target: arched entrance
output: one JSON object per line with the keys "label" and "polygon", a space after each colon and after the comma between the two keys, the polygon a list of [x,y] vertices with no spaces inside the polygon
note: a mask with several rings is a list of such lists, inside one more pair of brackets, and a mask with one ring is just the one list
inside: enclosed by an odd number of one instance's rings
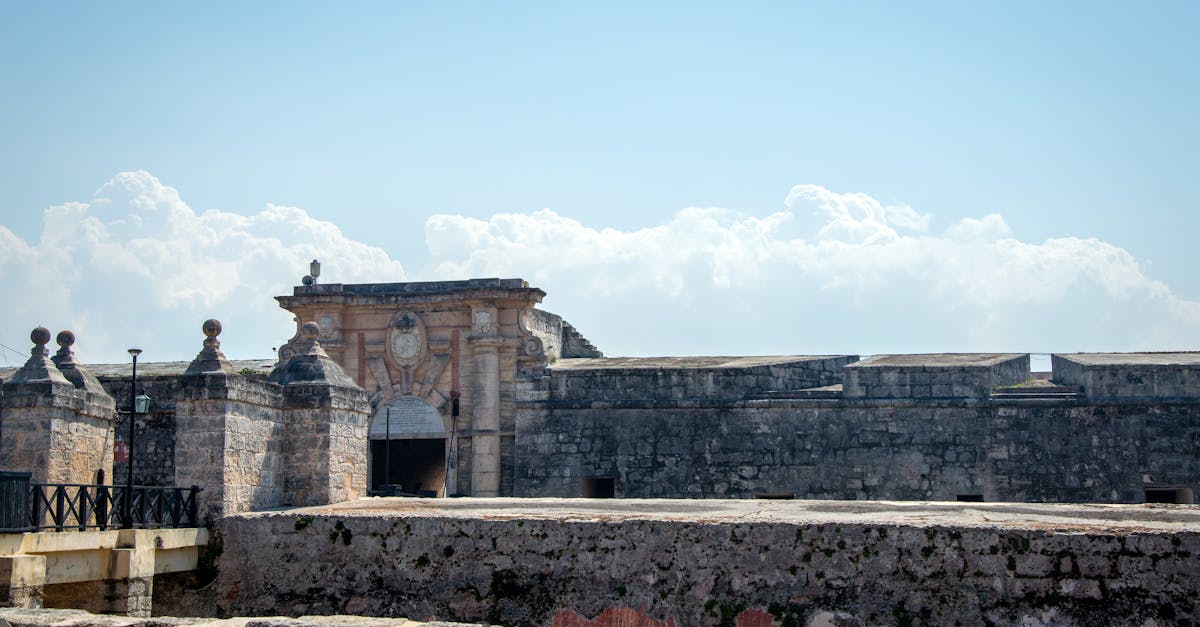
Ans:
{"label": "arched entrance", "polygon": [[447,431],[444,419],[435,407],[414,396],[401,396],[382,404],[376,411],[369,430],[371,476],[370,489],[373,494],[388,494],[399,492],[432,496],[444,496],[447,452]]}

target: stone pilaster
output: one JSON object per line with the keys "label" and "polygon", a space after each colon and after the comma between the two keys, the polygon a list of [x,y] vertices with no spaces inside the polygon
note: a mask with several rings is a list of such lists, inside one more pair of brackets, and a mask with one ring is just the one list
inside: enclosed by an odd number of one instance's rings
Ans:
{"label": "stone pilaster", "polygon": [[0,426],[0,469],[31,471],[33,483],[92,483],[100,469],[111,477],[112,461],[112,426],[116,406],[91,375],[74,364],[69,351],[75,337],[69,332],[60,333],[61,356],[73,378],[68,378],[50,358],[46,345],[50,338],[49,330],[39,326],[30,336],[35,345],[26,364],[3,385],[2,422]]}
{"label": "stone pilaster", "polygon": [[370,405],[366,393],[347,376],[344,370],[325,353],[317,339],[320,329],[316,323],[309,322],[302,325],[294,355],[271,374],[270,382],[283,386],[283,412],[285,427],[283,442],[284,487],[282,503],[290,505],[314,505],[334,503],[365,496],[369,471],[367,456],[367,432],[370,414]]}
{"label": "stone pilaster", "polygon": [[201,487],[199,507],[202,520],[210,523],[218,520],[224,515],[276,506],[282,503],[282,441],[283,433],[282,396],[278,388],[265,382],[251,380],[235,373],[219,349],[220,322],[209,320],[203,326],[206,337],[204,348],[180,379],[179,395],[176,400],[176,484],[182,487],[194,485]]}
{"label": "stone pilaster", "polygon": [[473,496],[485,497],[500,496],[500,388],[499,351],[504,342],[499,337],[477,337],[470,340],[473,353],[472,419],[472,471],[471,492]]}

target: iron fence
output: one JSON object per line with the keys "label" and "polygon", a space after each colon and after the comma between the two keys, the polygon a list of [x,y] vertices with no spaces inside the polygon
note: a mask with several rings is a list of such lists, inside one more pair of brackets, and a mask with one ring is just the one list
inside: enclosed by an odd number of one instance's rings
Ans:
{"label": "iron fence", "polygon": [[[131,493],[126,486],[87,484],[51,484],[29,483],[27,473],[24,491],[18,488],[19,481],[11,480],[5,486],[4,477],[0,477],[0,532],[53,531],[130,528],[182,528],[199,526],[198,507],[199,487],[182,488],[174,487],[134,486]],[[127,495],[131,500],[128,504],[128,521],[125,516]]]}

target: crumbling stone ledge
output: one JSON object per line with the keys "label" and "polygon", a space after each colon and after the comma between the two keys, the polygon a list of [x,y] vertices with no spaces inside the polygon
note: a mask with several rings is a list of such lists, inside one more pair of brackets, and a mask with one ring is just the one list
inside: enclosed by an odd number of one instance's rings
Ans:
{"label": "crumbling stone ledge", "polygon": [[100,615],[80,610],[60,609],[32,609],[0,608],[0,627],[166,627],[183,626],[206,627],[460,627],[468,627],[461,623],[433,622],[419,622],[401,619],[347,616],[307,616],[292,618],[275,616],[249,618],[245,617],[224,619],[174,617],[136,618]]}
{"label": "crumbling stone ledge", "polygon": [[215,605],[223,615],[288,614],[347,614],[488,622],[509,625],[628,625],[981,624],[1090,624],[1197,623],[1200,619],[1200,508],[1190,506],[986,504],[909,502],[517,499],[374,499],[329,506],[231,516],[222,521],[223,551],[214,585]]}

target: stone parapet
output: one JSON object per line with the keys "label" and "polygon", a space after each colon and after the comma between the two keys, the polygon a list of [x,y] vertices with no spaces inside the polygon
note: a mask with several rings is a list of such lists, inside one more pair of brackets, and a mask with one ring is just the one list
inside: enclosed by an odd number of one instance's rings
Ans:
{"label": "stone parapet", "polygon": [[502,499],[370,499],[331,507],[233,516],[222,521],[223,550],[213,596],[224,615],[352,613],[367,616],[412,616],[513,625],[764,625],[989,624],[1096,625],[1193,624],[1200,620],[1200,584],[1195,557],[1200,551],[1200,517],[1190,508],[940,503],[853,503],[818,501],[633,501]]}
{"label": "stone parapet", "polygon": [[962,353],[956,354],[902,355],[877,355],[849,365],[845,369],[843,384],[843,397],[848,399],[861,398],[894,399],[963,398],[986,400],[996,387],[1014,385],[1031,379],[1028,354],[1005,354]]}
{"label": "stone parapet", "polygon": [[549,366],[549,400],[553,402],[589,401],[610,402],[653,400],[657,399],[674,401],[702,399],[739,400],[766,390],[793,390],[831,385],[841,381],[843,367],[857,360],[856,356],[839,356],[719,357],[627,358],[563,359]]}
{"label": "stone parapet", "polygon": [[1097,401],[1110,400],[1124,401],[1139,400],[1158,402],[1200,399],[1200,352],[1176,352],[1172,353],[1096,353],[1056,354],[1051,356],[1054,381],[1060,385],[1081,386],[1087,398]]}
{"label": "stone parapet", "polygon": [[1200,495],[1200,463],[1194,444],[1200,436],[1200,414],[1195,403],[1066,403],[1019,404],[942,400],[900,402],[772,399],[725,403],[695,401],[621,406],[546,407],[536,402],[518,405],[516,489],[517,496],[580,497],[585,480],[598,477],[613,480],[615,497],[749,498],[758,493],[793,493],[796,497],[857,500],[952,500],[962,497],[992,501],[1141,503],[1150,489],[1173,488]]}
{"label": "stone parapet", "polygon": [[258,627],[486,627],[483,623],[455,623],[440,621],[427,622],[411,620],[404,618],[384,619],[378,618],[366,619],[347,615],[291,617],[275,616],[235,617],[224,619],[203,618],[190,615],[158,615],[148,618],[107,616],[76,609],[26,609],[0,608],[0,624],[6,623],[12,627],[62,627],[66,626],[115,627],[244,627],[251,625]]}

